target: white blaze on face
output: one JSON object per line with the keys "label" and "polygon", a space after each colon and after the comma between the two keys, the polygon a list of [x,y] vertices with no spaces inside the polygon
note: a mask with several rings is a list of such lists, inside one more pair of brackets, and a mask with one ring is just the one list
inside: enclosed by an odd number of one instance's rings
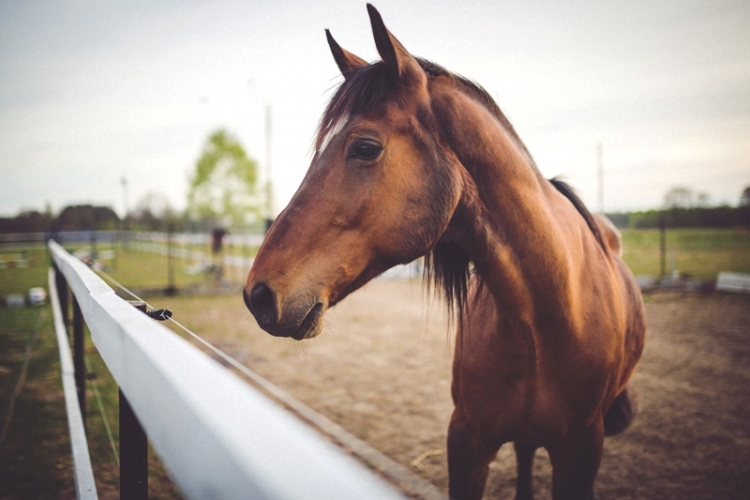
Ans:
{"label": "white blaze on face", "polygon": [[325,151],[332,139],[345,127],[348,122],[349,116],[347,115],[338,119],[326,134],[322,141],[319,149],[317,154],[320,154]]}

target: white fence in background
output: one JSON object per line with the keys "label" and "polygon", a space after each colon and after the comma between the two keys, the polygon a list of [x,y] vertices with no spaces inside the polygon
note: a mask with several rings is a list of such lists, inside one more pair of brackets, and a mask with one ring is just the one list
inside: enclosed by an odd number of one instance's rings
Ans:
{"label": "white fence in background", "polygon": [[718,276],[716,286],[717,291],[744,293],[750,293],[750,274],[725,272],[721,272]]}
{"label": "white fence in background", "polygon": [[[129,231],[111,230],[99,230],[95,231],[52,231],[48,232],[0,234],[0,245],[16,245],[45,243],[49,238],[61,243],[78,243],[85,244],[93,242],[97,244],[105,243],[114,244],[128,241],[146,241],[167,243],[170,233],[163,232]],[[232,246],[247,247],[258,246],[262,243],[264,236],[260,234],[238,234],[225,234],[224,239],[225,244]],[[211,235],[207,233],[173,233],[172,237],[174,242],[181,245],[209,245],[211,241]]]}
{"label": "white fence in background", "polygon": [[[212,257],[204,251],[184,247],[190,245],[201,245],[207,247],[210,243],[210,234],[182,234],[174,233],[172,237],[172,256],[193,260],[200,266],[206,266],[213,262]],[[169,254],[168,247],[169,235],[166,233],[132,232],[129,245],[133,248],[138,250],[165,255]],[[422,264],[421,259],[407,264],[395,266],[381,275],[380,279],[409,279],[422,277]],[[227,235],[224,242],[229,246],[245,247],[258,246],[263,242],[263,235]],[[249,270],[253,262],[253,258],[224,254],[222,257],[224,266],[237,268],[245,273]]]}
{"label": "white fence in background", "polygon": [[[123,231],[69,231],[53,233],[0,234],[0,246],[10,247],[45,243],[51,236],[59,243],[90,245],[97,245],[99,259],[108,260],[113,258],[114,254],[107,246],[124,245],[137,250],[164,255],[168,254],[168,245],[170,234],[165,232]],[[193,260],[196,274],[215,262],[210,253],[211,235],[207,233],[172,233],[172,256]],[[409,279],[422,277],[422,261],[415,261],[408,264],[395,266],[381,275],[381,279]],[[244,248],[248,249],[262,245],[264,234],[229,234],[224,237],[225,247]],[[225,268],[234,268],[238,275],[247,273],[254,259],[237,255],[229,255],[225,253],[222,258]],[[7,266],[6,259],[0,258],[0,267]],[[205,250],[194,248],[202,246]]]}
{"label": "white fence in background", "polygon": [[[258,246],[263,242],[264,235],[260,234],[235,234],[232,233],[224,235],[223,239],[224,245],[229,246],[245,247]],[[211,234],[207,233],[173,233],[171,236],[174,243],[180,245],[197,245],[208,246],[211,242]],[[166,244],[170,237],[169,233],[163,232],[124,231],[124,237],[129,241],[147,241]]]}
{"label": "white fence in background", "polygon": [[283,409],[183,339],[121,299],[91,270],[52,240],[49,248],[57,268],[63,273],[79,304],[93,341],[121,390],[126,396],[152,444],[184,496],[193,499],[380,499],[403,498],[398,492]]}

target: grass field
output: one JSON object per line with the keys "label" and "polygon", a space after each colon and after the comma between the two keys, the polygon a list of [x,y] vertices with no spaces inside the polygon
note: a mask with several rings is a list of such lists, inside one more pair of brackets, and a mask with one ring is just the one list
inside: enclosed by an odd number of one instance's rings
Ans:
{"label": "grass field", "polygon": [[[744,229],[673,229],[666,232],[667,272],[670,272],[670,263],[674,261],[674,267],[680,274],[693,276],[706,279],[715,278],[719,272],[728,271],[750,273],[750,230]],[[658,229],[628,229],[622,231],[623,245],[623,258],[634,274],[658,276],[660,272],[660,238]]]}
{"label": "grass field", "polygon": [[[59,362],[50,306],[11,309],[0,306],[0,425],[9,420],[7,436],[0,446],[0,498],[70,498],[74,495],[69,440],[59,372]],[[672,230],[667,233],[667,252],[672,254],[676,269],[682,273],[709,279],[721,271],[750,272],[750,230],[689,230]],[[116,440],[117,436],[117,388],[93,345],[88,344],[87,353],[94,379],[89,383],[88,413],[88,434],[101,498],[116,498],[119,479],[118,470],[93,390],[95,383],[101,395]],[[107,262],[109,274],[129,288],[160,290],[168,285],[167,257],[158,254],[113,248],[116,258]],[[11,293],[26,294],[32,286],[47,286],[48,255],[43,247],[21,248],[0,248],[0,258],[9,263],[22,253],[28,267],[17,268],[11,263],[0,269],[0,304]],[[625,260],[635,274],[659,275],[659,235],[657,230],[625,230],[623,234]],[[152,452],[150,460],[150,498],[176,498],[176,492]],[[178,288],[210,285],[210,279],[202,275],[192,275],[186,271],[195,262],[177,257],[174,261],[174,281]],[[23,371],[28,346],[30,356],[26,365],[27,374],[10,420],[10,401]],[[241,299],[231,300],[232,308],[242,309]],[[182,299],[199,303],[208,299],[194,297]],[[243,256],[243,250],[235,248],[231,253]],[[168,306],[167,299],[157,299]]]}

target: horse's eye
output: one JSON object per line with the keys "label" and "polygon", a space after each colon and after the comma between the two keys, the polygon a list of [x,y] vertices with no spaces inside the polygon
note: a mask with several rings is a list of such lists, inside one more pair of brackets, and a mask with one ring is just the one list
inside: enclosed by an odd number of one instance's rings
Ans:
{"label": "horse's eye", "polygon": [[373,160],[377,158],[382,150],[382,146],[378,142],[368,139],[360,139],[353,143],[350,149],[349,156],[355,158],[365,160]]}

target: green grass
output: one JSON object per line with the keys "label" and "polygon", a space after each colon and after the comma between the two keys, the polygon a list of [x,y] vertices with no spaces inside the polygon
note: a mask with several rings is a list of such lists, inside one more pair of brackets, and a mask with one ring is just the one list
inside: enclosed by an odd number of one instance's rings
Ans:
{"label": "green grass", "polygon": [[[744,229],[672,229],[666,231],[666,271],[670,272],[670,262],[673,257],[675,269],[682,274],[703,278],[715,278],[719,272],[728,271],[750,273],[750,230]],[[623,243],[623,258],[634,274],[658,276],[660,272],[660,238],[658,229],[626,229],[622,231]]]}
{"label": "green grass", "polygon": [[[106,262],[107,266],[105,272],[128,288],[149,289],[153,290],[166,288],[170,284],[169,269],[169,262],[167,256],[161,254],[130,249],[115,248],[116,258]],[[212,277],[204,274],[196,274],[190,270],[200,263],[196,259],[173,257],[172,261],[174,286],[178,288],[193,287],[212,284]],[[226,249],[225,254],[249,257],[257,254],[257,248],[250,251],[235,247]],[[209,250],[201,247],[193,246],[187,248],[204,252],[207,256],[209,262],[214,262]],[[226,274],[231,274],[229,269]]]}
{"label": "green grass", "polygon": [[[169,265],[167,256],[154,253],[144,252],[131,249],[117,251],[117,258],[111,262],[106,272],[125,286],[131,288],[146,288],[150,289],[165,288],[169,285]],[[188,267],[195,264],[192,260],[174,257],[172,262],[174,275],[174,286],[181,287],[199,285],[205,281],[205,277],[201,275],[191,275],[186,272]]]}
{"label": "green grass", "polygon": [[[4,299],[8,295],[12,293],[19,293],[27,296],[29,288],[40,286],[46,288],[47,278],[47,272],[50,260],[45,246],[38,245],[33,247],[7,248],[0,248],[0,260],[6,262],[6,267],[0,269],[0,298]],[[20,268],[16,267],[14,256],[21,254],[27,258],[29,268]]]}
{"label": "green grass", "polygon": [[[59,357],[54,339],[50,307],[34,308],[0,309],[0,426],[10,419],[7,434],[4,441],[0,446],[0,498],[62,498],[62,492],[73,492],[72,463],[60,374]],[[31,348],[26,380],[11,412],[11,397],[21,378],[27,343]]]}

